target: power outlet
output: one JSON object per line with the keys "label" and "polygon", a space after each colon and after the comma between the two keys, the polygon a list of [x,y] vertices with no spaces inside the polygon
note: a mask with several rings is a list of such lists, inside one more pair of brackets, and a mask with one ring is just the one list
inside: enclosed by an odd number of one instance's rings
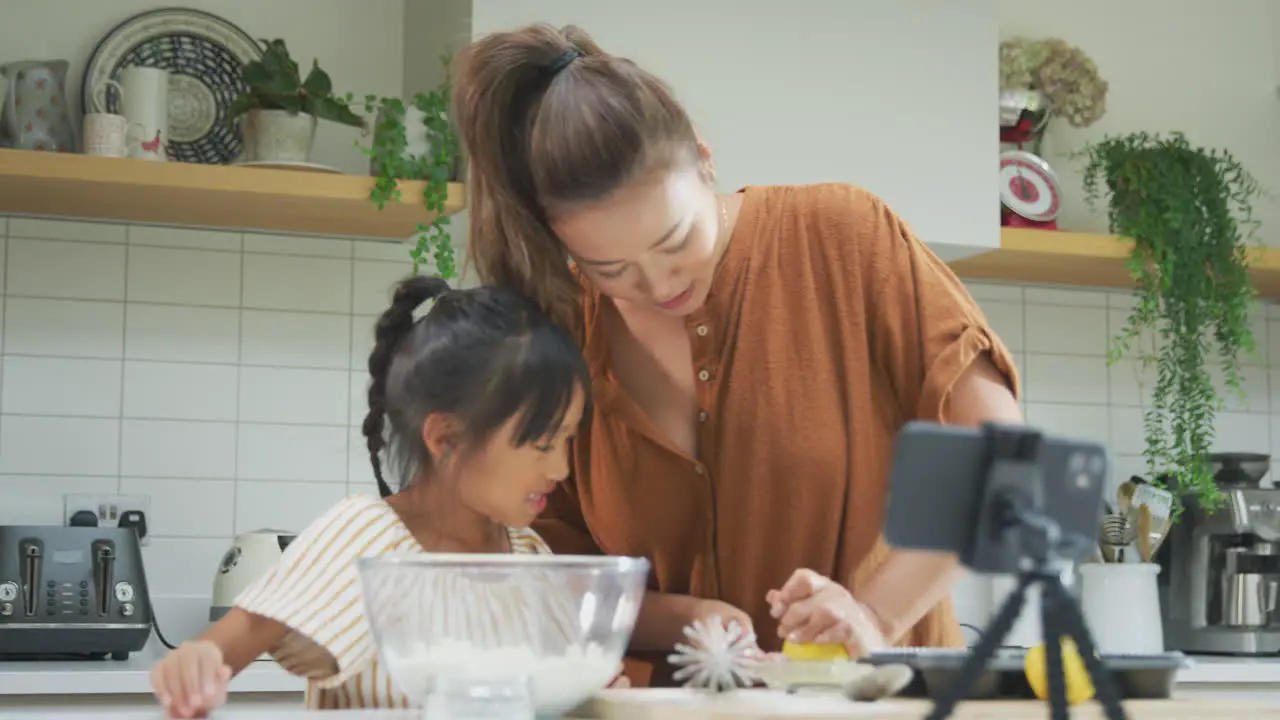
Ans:
{"label": "power outlet", "polygon": [[[72,517],[81,512],[89,512],[97,517],[99,527],[117,527],[122,513],[129,511],[140,511],[146,517],[147,526],[151,526],[150,497],[145,495],[107,495],[85,494],[65,494],[64,499],[64,525],[70,525]],[[147,532],[140,540],[140,545],[148,545],[150,532]]]}

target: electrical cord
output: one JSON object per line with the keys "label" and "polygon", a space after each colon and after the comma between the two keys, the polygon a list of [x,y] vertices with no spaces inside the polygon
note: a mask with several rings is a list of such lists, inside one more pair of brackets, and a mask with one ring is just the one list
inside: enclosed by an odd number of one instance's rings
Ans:
{"label": "electrical cord", "polygon": [[156,637],[167,649],[171,650],[176,649],[176,646],[170,643],[166,638],[159,626],[153,609],[151,626]]}
{"label": "electrical cord", "polygon": [[[986,633],[983,629],[971,624],[965,623],[960,623],[960,627],[971,631],[977,636],[974,642],[967,647],[970,649],[976,645]],[[1002,650],[1025,650],[1025,646],[1017,645],[1003,644],[997,647]]]}

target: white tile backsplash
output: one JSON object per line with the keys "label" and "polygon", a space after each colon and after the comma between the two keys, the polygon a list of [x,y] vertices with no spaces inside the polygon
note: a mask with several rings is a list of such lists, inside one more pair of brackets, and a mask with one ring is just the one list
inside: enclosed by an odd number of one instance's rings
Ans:
{"label": "white tile backsplash", "polygon": [[347,425],[349,410],[349,390],[344,381],[350,377],[347,370],[302,369],[243,366],[240,370],[239,418],[242,422],[288,424],[325,425]]}
{"label": "white tile backsplash", "polygon": [[239,253],[163,247],[133,246],[128,249],[128,300],[134,302],[231,307],[239,307],[241,299],[241,257]]}
{"label": "white tile backsplash", "polygon": [[237,422],[237,396],[240,368],[234,365],[222,364],[179,363],[129,360],[124,364],[124,392],[121,412],[125,418],[220,421]]}
{"label": "white tile backsplash", "polygon": [[125,357],[130,359],[181,362],[198,362],[236,364],[240,363],[242,311],[238,310],[174,305],[156,305],[132,302],[127,305],[125,321]]}
{"label": "white tile backsplash", "polygon": [[10,474],[57,475],[118,475],[120,467],[120,419],[113,418],[29,416],[5,414],[0,420],[0,473]]}
{"label": "white tile backsplash", "polygon": [[241,422],[237,427],[237,478],[247,480],[304,481],[341,483],[347,483],[350,473],[347,465],[349,428],[345,426],[315,426],[272,424],[253,424]]}
{"label": "white tile backsplash", "polygon": [[241,327],[240,362],[246,365],[260,365],[299,368],[347,368],[350,362],[352,317],[344,315],[286,311],[243,310],[240,317]]}
{"label": "white tile backsplash", "polygon": [[[264,529],[288,529],[304,527],[347,494],[343,484],[315,482],[287,482],[241,481],[236,484],[234,513],[236,533]],[[281,507],[277,501],[282,497],[290,497],[290,502]]]}
{"label": "white tile backsplash", "polygon": [[122,357],[124,341],[124,303],[37,299],[7,295],[4,304],[4,331],[3,352],[7,355],[29,355],[51,357],[80,357],[117,359]]}
{"label": "white tile backsplash", "polygon": [[3,371],[0,377],[0,411],[5,415],[43,415],[118,418],[120,414],[122,391],[122,360],[48,357],[10,355],[3,359]]}
{"label": "white tile backsplash", "polygon": [[[325,312],[346,314],[351,312],[352,259],[345,259],[250,253],[243,254],[244,278],[243,306],[247,308]],[[406,261],[406,273],[412,266]],[[290,282],[282,282],[281,278],[291,278]]]}
{"label": "white tile backsplash", "polygon": [[[407,245],[192,229],[18,218],[0,222],[0,498],[0,523],[60,523],[65,493],[130,493],[150,496],[152,538],[145,552],[153,594],[208,596],[215,567],[233,533],[263,527],[298,530],[347,492],[376,492],[360,425],[365,414],[366,365],[374,323],[394,282],[412,271]],[[1126,293],[974,282],[969,289],[1017,359],[1024,379],[1024,406],[1028,420],[1052,432],[1105,440],[1113,451],[1113,482],[1144,471],[1140,383],[1131,359],[1109,368],[1104,354],[1130,307]],[[1280,409],[1280,377],[1268,372],[1267,361],[1280,366],[1280,311],[1269,307],[1255,316],[1260,353],[1244,371],[1245,399],[1230,401],[1217,426],[1220,449],[1280,451],[1280,423],[1271,422],[1272,407]],[[972,576],[955,589],[962,620],[983,623],[991,601],[989,584]]]}
{"label": "white tile backsplash", "polygon": [[[60,523],[66,493],[123,493],[149,496],[151,540],[146,553],[154,594],[207,595],[217,561],[235,532],[264,526],[296,531],[349,491],[374,491],[358,428],[364,413],[364,370],[376,314],[382,311],[392,284],[412,271],[407,245],[383,243],[369,249],[351,240],[27,218],[0,218],[0,498],[0,523]],[[358,458],[350,457],[354,439],[359,439]]]}
{"label": "white tile backsplash", "polygon": [[6,283],[7,293],[17,296],[120,301],[125,300],[126,246],[113,244],[40,240],[14,237],[7,242]]}
{"label": "white tile backsplash", "polygon": [[147,477],[234,479],[235,475],[236,453],[236,422],[126,419],[122,421],[120,440],[120,474],[124,476]]}

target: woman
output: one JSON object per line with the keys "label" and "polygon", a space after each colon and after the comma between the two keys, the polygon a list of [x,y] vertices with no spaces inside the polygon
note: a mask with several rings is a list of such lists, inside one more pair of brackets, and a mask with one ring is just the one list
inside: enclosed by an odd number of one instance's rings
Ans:
{"label": "woman", "polygon": [[556,553],[636,554],[651,558],[655,569],[634,635],[633,651],[651,651],[657,685],[671,680],[662,659],[692,619],[716,617],[753,625],[765,650],[777,650],[782,638],[843,642],[856,654],[890,643],[951,646],[961,642],[948,594],[958,566],[951,556],[888,549],[880,536],[892,444],[897,429],[913,418],[965,424],[1020,421],[1013,362],[958,279],[879,199],[858,188],[834,184],[793,187],[751,187],[729,195],[715,194],[712,155],[665,84],[625,59],[608,55],[580,30],[539,25],[486,36],[463,51],[454,107],[470,163],[470,252],[483,282],[515,286],[579,333],[592,372],[596,412],[576,444],[574,477],[557,491],[537,527]]}

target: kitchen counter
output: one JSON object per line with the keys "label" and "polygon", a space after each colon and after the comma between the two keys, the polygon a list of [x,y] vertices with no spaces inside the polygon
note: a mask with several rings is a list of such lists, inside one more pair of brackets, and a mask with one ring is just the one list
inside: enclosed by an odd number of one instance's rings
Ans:
{"label": "kitchen counter", "polygon": [[[149,673],[156,660],[154,656],[142,652],[124,661],[72,661],[0,662],[0,695],[106,695],[151,694]],[[233,693],[302,693],[305,689],[305,681],[289,674],[273,661],[255,661],[232,681],[229,690]]]}
{"label": "kitchen counter", "polygon": [[[47,695],[150,694],[149,672],[158,654],[144,652],[124,661],[42,662],[0,662],[0,695]],[[1193,666],[1178,672],[1177,683],[1189,685],[1273,685],[1280,692],[1280,657],[1260,658],[1207,657],[1192,657]],[[302,693],[306,687],[304,681],[287,673],[272,661],[257,661],[232,680],[231,693]]]}
{"label": "kitchen counter", "polygon": [[[422,712],[409,710],[239,710],[228,708],[211,715],[216,720],[295,720],[313,717],[318,720],[422,720]],[[165,720],[164,712],[157,710],[153,712],[104,712],[87,708],[83,711],[54,712],[40,711],[18,712],[4,711],[4,720],[87,720],[89,716],[94,720]]]}
{"label": "kitchen counter", "polygon": [[1280,656],[1249,658],[1222,656],[1190,656],[1192,666],[1178,672],[1176,683],[1181,684],[1274,684],[1280,691]]}
{"label": "kitchen counter", "polygon": [[[742,720],[768,720],[792,717],[855,717],[870,720],[917,720],[925,716],[930,707],[928,703],[917,701],[884,701],[874,704],[826,704],[826,710],[810,707],[802,700],[793,704],[794,710],[782,715],[761,707],[752,698],[746,704],[726,703],[723,709],[712,709],[700,703],[698,708],[679,706],[659,702],[639,710],[633,708],[604,715],[581,715],[577,717],[605,720],[681,720],[697,718],[738,718]],[[1173,700],[1126,703],[1126,710],[1130,720],[1218,720],[1228,714],[1254,718],[1280,718],[1280,704],[1219,701]],[[214,720],[303,720],[314,717],[326,720],[420,720],[421,712],[398,710],[336,711],[273,710],[262,711],[229,709],[213,714]],[[955,720],[1022,720],[1046,715],[1046,705],[1033,701],[961,703],[952,716]],[[163,720],[163,713],[116,713],[89,710],[85,712],[49,713],[4,713],[5,720],[83,720],[90,715],[97,720]],[[1105,716],[1096,702],[1073,708],[1072,720],[1103,720]],[[766,706],[778,707],[772,702],[765,702]]]}

